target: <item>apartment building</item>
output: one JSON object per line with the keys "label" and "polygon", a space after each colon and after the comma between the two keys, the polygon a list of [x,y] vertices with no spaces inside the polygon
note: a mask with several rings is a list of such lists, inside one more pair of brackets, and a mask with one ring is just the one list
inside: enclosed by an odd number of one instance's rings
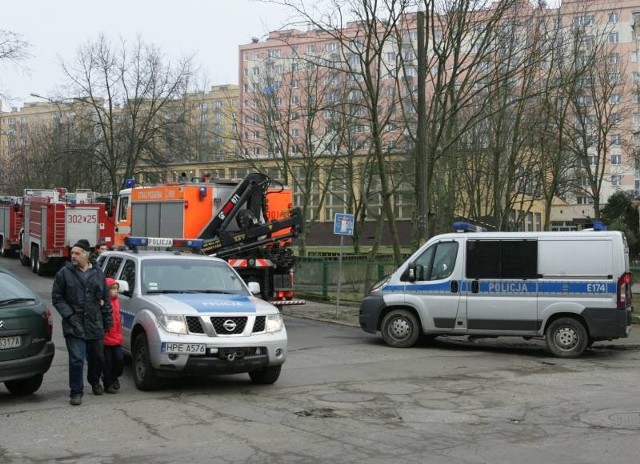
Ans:
{"label": "apartment building", "polygon": [[[349,157],[364,170],[369,140],[367,114],[358,114],[365,106],[356,107],[363,96],[358,86],[350,85],[350,80],[360,78],[353,69],[359,65],[344,45],[327,34],[314,29],[304,30],[292,29],[272,32],[265,41],[254,40],[239,47],[239,126],[241,152],[247,160],[271,160],[279,169],[283,166],[275,160],[284,159],[305,174],[310,156],[316,159],[313,168],[318,170],[317,181],[324,185],[334,182],[335,159]],[[609,84],[605,105],[597,106],[593,96],[584,90],[580,96],[582,127],[593,127],[600,123],[593,114],[606,106],[607,131],[596,131],[584,137],[588,160],[575,160],[574,171],[576,178],[570,189],[563,191],[561,204],[575,204],[580,208],[559,208],[551,213],[551,219],[566,228],[575,219],[583,223],[594,216],[592,201],[594,182],[602,206],[611,194],[620,190],[640,196],[640,172],[637,160],[640,149],[640,99],[637,85],[640,81],[638,58],[640,5],[637,1],[567,0],[558,6],[536,13],[531,2],[523,1],[519,7],[504,17],[504,22],[512,21],[525,29],[530,25],[526,17],[545,16],[545,26],[564,30],[567,36],[575,36],[579,29],[583,42],[575,48],[579,59],[586,59],[587,52],[599,45],[601,54],[605,53],[603,72]],[[398,119],[389,118],[385,142],[403,161],[396,170],[410,175],[416,169],[407,152],[412,149],[405,137],[392,135],[406,122],[399,113],[410,113],[412,108],[394,93],[416,93],[417,64],[415,40],[417,36],[415,13],[403,19],[406,28],[402,46],[387,45],[382,54],[387,60],[388,70],[401,61],[403,66],[381,81],[381,91],[398,113]],[[532,199],[526,207],[509,212],[517,229],[539,230],[544,209],[540,202]],[[399,180],[394,199],[397,219],[410,220],[413,213],[412,178],[406,175]],[[345,144],[343,137],[333,137],[336,113],[354,116],[350,133],[354,137]],[[315,219],[319,221],[332,221],[332,212],[345,207],[339,187],[337,200],[329,192],[326,206]],[[357,42],[358,23],[348,23],[342,36]],[[344,109],[344,102],[355,102],[352,113]],[[442,38],[442,31],[432,31],[434,41]],[[375,194],[369,206],[379,210]],[[585,76],[586,85],[593,84],[594,76]],[[479,24],[487,12],[478,12]],[[475,46],[470,39],[463,46],[471,48]],[[568,217],[578,210],[581,217]],[[498,8],[502,2],[495,2],[492,8]]]}
{"label": "apartment building", "polygon": [[[184,171],[190,178],[208,167],[206,163],[223,162],[235,162],[237,155],[237,110],[238,89],[236,85],[215,85],[207,91],[189,93],[182,98],[171,102],[164,109],[161,117],[185,121],[181,126],[173,125],[173,130],[164,132],[159,143],[159,149],[167,152],[167,166],[160,168],[142,164],[137,167],[136,176],[139,182],[162,182],[178,179]],[[73,128],[73,122],[86,108],[75,99],[54,100],[33,95],[40,101],[26,103],[20,108],[13,108],[9,111],[3,111],[0,107],[0,156],[1,176],[11,176],[11,163],[29,143],[29,138],[35,131],[69,129]],[[0,191],[3,191],[3,183],[0,177]],[[115,111],[125,111],[125,108],[119,107]]]}

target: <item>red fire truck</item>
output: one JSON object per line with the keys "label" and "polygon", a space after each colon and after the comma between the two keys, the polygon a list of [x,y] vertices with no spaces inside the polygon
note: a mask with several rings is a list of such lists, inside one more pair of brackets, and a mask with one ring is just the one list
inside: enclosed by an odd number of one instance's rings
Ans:
{"label": "red fire truck", "polygon": [[33,272],[42,275],[56,270],[69,259],[71,247],[80,239],[87,239],[93,247],[99,241],[105,241],[109,245],[113,243],[114,225],[110,204],[99,200],[99,195],[88,191],[78,191],[74,193],[67,193],[65,189],[42,190],[26,189],[23,200],[24,222],[20,245],[20,258],[23,265],[30,265]]}
{"label": "red fire truck", "polygon": [[0,256],[5,257],[12,256],[19,251],[20,237],[20,232],[23,226],[23,201],[22,197],[4,196],[0,198]]}

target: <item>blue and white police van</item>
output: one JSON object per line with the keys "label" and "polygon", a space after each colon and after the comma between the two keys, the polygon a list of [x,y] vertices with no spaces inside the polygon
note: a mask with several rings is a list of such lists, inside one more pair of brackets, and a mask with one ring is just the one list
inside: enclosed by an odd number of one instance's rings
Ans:
{"label": "blue and white police van", "polygon": [[119,297],[123,329],[123,351],[132,357],[133,376],[137,387],[142,390],[151,390],[160,386],[162,377],[173,376],[248,373],[253,383],[270,384],[277,380],[287,356],[287,335],[282,316],[276,307],[254,296],[259,293],[259,284],[253,282],[248,285],[226,261],[208,256],[177,251],[139,251],[139,246],[180,247],[188,246],[196,249],[201,241],[131,237],[127,242],[135,251],[111,251],[101,254],[98,262],[106,276],[116,279],[120,285]]}
{"label": "blue and white police van", "polygon": [[415,344],[421,335],[432,336],[520,336],[528,338],[543,337],[550,352],[559,357],[577,357],[594,342],[627,337],[631,329],[631,278],[628,247],[624,234],[616,231],[577,231],[573,232],[490,232],[452,233],[435,236],[417,251],[391,275],[376,284],[361,305],[359,319],[362,329],[371,333],[381,332],[384,341],[392,347],[409,347]]}

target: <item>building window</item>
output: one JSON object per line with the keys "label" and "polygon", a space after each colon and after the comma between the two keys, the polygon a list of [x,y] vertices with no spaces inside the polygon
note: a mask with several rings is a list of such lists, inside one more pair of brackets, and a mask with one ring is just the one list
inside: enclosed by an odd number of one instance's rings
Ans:
{"label": "building window", "polygon": [[267,57],[270,58],[280,58],[281,56],[281,50],[279,49],[271,49],[267,51]]}
{"label": "building window", "polygon": [[610,144],[613,145],[620,145],[621,141],[621,135],[619,134],[612,134],[610,137]]}
{"label": "building window", "polygon": [[291,97],[291,104],[294,105],[298,105],[300,102],[300,100],[299,96],[295,95],[294,95],[292,96]]}
{"label": "building window", "polygon": [[325,45],[325,50],[328,54],[329,53],[337,51],[338,47],[338,46],[337,42],[331,42],[326,44]]}
{"label": "building window", "polygon": [[577,27],[578,26],[588,26],[593,24],[594,20],[594,16],[592,15],[586,15],[584,16],[577,16],[573,18],[573,25]]}
{"label": "building window", "polygon": [[582,205],[593,204],[593,199],[590,197],[583,196],[580,196],[576,197],[577,204]]}
{"label": "building window", "polygon": [[616,93],[614,94],[612,94],[609,99],[609,104],[614,105],[616,105],[620,103],[620,95]]}
{"label": "building window", "polygon": [[299,135],[299,129],[295,128],[294,128],[292,129],[291,130],[291,137],[298,137]]}
{"label": "building window", "polygon": [[619,22],[619,20],[620,14],[617,12],[610,12],[608,16],[608,22],[614,24]]}
{"label": "building window", "polygon": [[620,165],[621,163],[621,155],[619,154],[613,154],[615,155],[611,155],[611,164],[614,165]]}
{"label": "building window", "polygon": [[612,175],[611,178],[611,182],[612,186],[620,186],[621,184],[621,176],[619,175]]}
{"label": "building window", "polygon": [[611,64],[616,64],[620,62],[620,55],[617,53],[610,53],[608,57],[608,62]]}
{"label": "building window", "polygon": [[617,32],[613,32],[608,34],[608,43],[619,43],[619,33]]}

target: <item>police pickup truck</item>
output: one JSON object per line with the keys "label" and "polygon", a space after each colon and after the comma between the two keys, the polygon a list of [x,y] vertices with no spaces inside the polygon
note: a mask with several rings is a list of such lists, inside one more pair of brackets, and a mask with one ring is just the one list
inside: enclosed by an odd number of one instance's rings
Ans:
{"label": "police pickup truck", "polygon": [[[274,306],[254,296],[259,290],[259,284],[253,282],[247,285],[225,261],[207,256],[176,251],[137,251],[138,247],[158,243],[151,238],[130,237],[127,244],[135,251],[110,251],[102,254],[97,262],[107,276],[116,279],[120,285],[120,303],[123,329],[123,351],[132,357],[133,376],[139,390],[151,390],[160,387],[162,377],[173,376],[248,373],[253,382],[259,384],[272,384],[277,380],[287,356],[287,335],[282,316]],[[176,247],[187,245],[198,248],[199,240],[182,241],[161,239],[162,245]]]}

